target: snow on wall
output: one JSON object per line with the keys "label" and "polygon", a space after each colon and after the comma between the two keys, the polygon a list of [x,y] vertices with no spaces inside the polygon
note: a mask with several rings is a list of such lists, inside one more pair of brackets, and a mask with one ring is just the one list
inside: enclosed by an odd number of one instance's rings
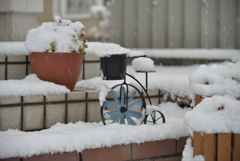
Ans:
{"label": "snow on wall", "polygon": [[228,62],[230,63],[220,64],[214,64],[210,66],[202,65],[198,66],[200,67],[192,73],[189,78],[191,87],[194,93],[197,94],[204,96],[221,95],[226,95],[238,97],[240,96],[240,62],[236,63],[232,63]]}
{"label": "snow on wall", "polygon": [[[84,50],[88,53],[86,54],[93,54],[98,56],[99,57],[106,57],[114,54],[118,55],[119,54],[127,54],[128,57],[134,57],[141,56],[145,56],[145,53],[141,51],[136,51],[121,47],[120,45],[113,43],[92,42],[91,42],[87,42],[88,48],[87,48]],[[25,46],[25,42],[0,42],[0,55],[28,55],[29,52],[27,51]],[[40,51],[44,52],[45,51],[44,49],[48,47],[49,47],[49,45],[53,40],[54,39],[56,39],[56,35],[51,38],[51,41],[47,42],[44,41],[46,40],[41,40],[45,42],[41,47],[39,45],[37,50]],[[33,51],[34,48],[30,47],[32,46],[31,43],[28,45],[29,51]],[[67,50],[69,50],[67,47],[66,51],[67,52],[71,52]],[[28,42],[34,40],[29,39]],[[62,50],[62,48],[59,48],[59,50]],[[42,32],[38,33],[41,34],[41,33]]]}
{"label": "snow on wall", "polygon": [[185,122],[191,134],[193,131],[209,133],[236,133],[240,134],[240,119],[239,115],[240,111],[240,101],[236,100],[236,98],[229,97],[225,96],[219,96],[217,95],[210,98],[206,98],[202,100],[202,102],[197,105],[193,110],[186,113],[184,117]]}
{"label": "snow on wall", "polygon": [[122,47],[119,45],[114,43],[110,43],[94,42],[89,42],[87,43],[88,47],[86,50],[87,54],[93,54],[98,56],[99,57],[107,57],[111,55],[127,54],[128,57],[145,56],[145,53],[141,51],[136,51],[132,50]]}
{"label": "snow on wall", "polygon": [[24,42],[0,42],[0,55],[28,55],[28,51],[26,50]]}
{"label": "snow on wall", "polygon": [[[116,123],[105,126],[101,123],[85,123],[81,122],[65,124],[58,123],[50,128],[45,130],[32,132],[25,132],[11,129],[7,131],[0,132],[0,158],[23,157],[29,157],[34,155],[38,155],[46,153],[52,153],[71,152],[76,151],[81,152],[85,149],[92,149],[104,147],[110,147],[114,145],[122,145],[134,143],[141,143],[151,141],[170,139],[179,139],[177,138],[188,136],[188,132],[182,117],[186,113],[187,109],[180,109],[177,104],[169,103],[164,106],[159,106],[159,109],[164,110],[169,113],[166,116],[168,121],[164,124],[152,125],[151,124],[145,125],[144,124],[139,126],[123,125]],[[176,116],[175,109],[179,112]]]}
{"label": "snow on wall", "polygon": [[193,158],[193,153],[192,140],[189,138],[188,138],[185,145],[182,155],[183,155],[182,161],[205,161],[205,157],[202,155],[197,155],[194,157]]}
{"label": "snow on wall", "polygon": [[[99,57],[108,56],[111,54],[121,54],[125,53],[128,54],[128,57],[144,56],[147,55],[147,57],[160,58],[174,58],[199,59],[216,59],[223,60],[228,59],[232,61],[232,62],[236,62],[240,61],[240,50],[232,49],[142,49],[144,48],[138,49],[130,49],[124,48],[117,44],[113,43],[91,42],[87,42],[88,48],[84,50],[89,54],[94,54],[98,56]],[[0,55],[28,55],[28,53],[24,45],[24,42],[0,42]]]}
{"label": "snow on wall", "polygon": [[234,62],[236,62],[240,61],[240,50],[232,49],[189,49],[185,49],[181,48],[177,49],[142,49],[144,48],[138,49],[134,49],[134,48],[131,50],[136,50],[136,51],[140,50],[146,53],[147,57],[158,58],[174,58],[179,59],[183,58],[188,59],[210,59],[223,60],[228,59]]}
{"label": "snow on wall", "polygon": [[[158,89],[171,94],[173,97],[177,95],[183,98],[187,97],[188,98],[192,100],[194,99],[194,94],[191,89],[189,85],[189,81],[188,76],[187,74],[179,75],[171,75],[150,73],[149,75],[148,84],[148,90],[153,90]],[[95,77],[87,80],[84,80],[77,82],[76,87],[80,87],[84,88],[95,89],[102,91],[102,86],[106,86],[106,87],[110,88],[117,84],[119,84],[123,82],[122,80],[114,81],[109,81],[103,80],[99,77]],[[136,74],[135,77],[145,87],[145,74]],[[126,82],[135,86],[139,89],[141,90],[141,88],[139,84],[134,80],[128,77],[127,76]],[[101,105],[104,100],[104,96],[100,95],[99,97],[100,103]],[[130,91],[133,88],[129,88]]]}
{"label": "snow on wall", "polygon": [[0,97],[7,96],[26,96],[40,94],[44,95],[51,94],[55,94],[68,93],[71,91],[64,86],[55,84],[54,83],[41,80],[34,74],[30,74],[25,78],[21,80],[0,80]]}

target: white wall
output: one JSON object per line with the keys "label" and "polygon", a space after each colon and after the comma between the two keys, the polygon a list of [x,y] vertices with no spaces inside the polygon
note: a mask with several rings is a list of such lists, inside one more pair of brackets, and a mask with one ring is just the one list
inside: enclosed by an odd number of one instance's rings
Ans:
{"label": "white wall", "polygon": [[27,33],[29,29],[36,27],[39,25],[37,19],[37,14],[43,11],[43,0],[0,0],[0,41],[25,41],[25,38]]}
{"label": "white wall", "polygon": [[120,0],[115,0],[112,8],[111,25],[111,41],[120,44],[125,47],[140,48],[235,48],[240,49],[240,0]]}

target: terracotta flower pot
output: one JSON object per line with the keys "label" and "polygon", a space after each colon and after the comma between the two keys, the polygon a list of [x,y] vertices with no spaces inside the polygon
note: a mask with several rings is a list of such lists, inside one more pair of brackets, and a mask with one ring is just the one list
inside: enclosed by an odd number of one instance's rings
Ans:
{"label": "terracotta flower pot", "polygon": [[41,79],[45,81],[53,82],[57,84],[66,86],[68,89],[73,90],[78,79],[81,71],[84,54],[82,53],[54,53],[56,52],[50,53],[37,52],[33,52],[31,53],[30,54],[30,58],[32,70],[33,74],[34,73]]}

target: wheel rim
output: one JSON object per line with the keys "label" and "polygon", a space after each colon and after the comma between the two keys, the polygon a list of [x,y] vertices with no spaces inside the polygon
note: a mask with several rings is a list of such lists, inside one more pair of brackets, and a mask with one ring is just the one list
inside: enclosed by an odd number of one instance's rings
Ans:
{"label": "wheel rim", "polygon": [[[101,108],[101,116],[103,124],[106,125],[106,120],[112,120],[107,122],[115,123],[126,124],[126,122],[130,125],[137,125],[137,124],[130,116],[135,117],[133,118],[139,119],[143,118],[144,113],[143,115],[141,112],[134,111],[133,112],[134,108],[138,108],[142,106],[142,108],[146,108],[146,104],[143,96],[141,92],[135,87],[134,86],[125,84],[126,85],[121,84],[114,87],[113,87],[106,97],[106,99],[106,100]],[[129,98],[127,98],[128,86],[132,86],[135,90],[131,95]],[[118,98],[115,92],[114,91],[115,88],[119,88],[120,86],[120,101]],[[133,100],[137,93],[140,95],[140,100],[135,101]],[[108,100],[107,99],[108,96],[112,96],[114,103],[112,103]],[[111,110],[111,111],[104,112],[104,108],[105,110],[107,108]],[[124,86],[126,86],[126,90],[125,88]]]}
{"label": "wheel rim", "polygon": [[157,125],[157,123],[165,123],[165,117],[160,111],[154,110],[156,111],[152,111],[151,114],[150,113],[147,117],[147,123],[150,123],[154,125]]}

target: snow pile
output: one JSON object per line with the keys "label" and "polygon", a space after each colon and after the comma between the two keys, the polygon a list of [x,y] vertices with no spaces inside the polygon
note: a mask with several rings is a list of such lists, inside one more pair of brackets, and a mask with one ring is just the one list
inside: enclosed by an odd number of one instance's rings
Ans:
{"label": "snow pile", "polygon": [[186,113],[187,112],[193,110],[190,108],[180,108],[178,104],[176,103],[168,102],[165,102],[161,103],[161,104],[157,106],[153,106],[153,108],[147,109],[147,113],[149,109],[149,111],[151,111],[156,110],[161,111],[164,115],[166,119],[166,123],[175,123],[184,122],[183,117]]}
{"label": "snow pile", "polygon": [[75,87],[87,88],[88,89],[93,89],[101,91],[102,87],[102,85],[106,86],[106,87],[110,88],[116,85],[117,84],[119,84],[123,82],[122,80],[113,80],[115,81],[108,80],[104,80],[100,77],[93,77],[95,78],[91,78],[86,80],[82,80],[78,82],[77,82]]}
{"label": "snow pile", "polygon": [[[30,34],[26,41],[27,42],[26,46],[24,43],[26,42],[0,42],[0,55],[28,55],[28,53],[36,51],[40,52],[44,52],[46,51],[51,52],[54,47],[56,53],[57,52],[70,52],[74,51],[78,52],[76,45],[70,45],[71,41],[69,41],[75,39],[76,36],[71,37],[70,35],[62,34],[64,35],[58,37],[55,31],[54,33],[53,31],[52,35],[46,35],[45,37],[43,32],[49,32],[47,31],[41,31],[44,29],[40,29],[44,27],[54,30],[52,25],[57,22],[52,23],[51,25],[50,21],[49,23],[43,23],[39,30],[38,32],[35,28],[29,31],[30,33],[34,33],[38,36],[42,36],[41,37],[40,39],[34,40],[36,37]],[[128,57],[137,57],[142,56],[143,58],[146,54],[142,51],[136,51],[121,47],[120,45],[114,43],[92,42],[86,42],[86,45],[89,47],[84,50],[87,54],[91,54],[96,55],[99,57],[107,57],[114,54],[118,55],[121,54],[127,54]],[[58,45],[58,41],[62,40],[63,39],[65,40],[61,42],[62,46]],[[55,30],[57,31],[62,32],[61,30]],[[69,39],[69,40],[66,39],[67,35]],[[60,27],[61,26],[56,26],[56,28]],[[71,34],[70,30],[68,34]],[[66,22],[64,21],[62,20],[62,22]],[[43,40],[46,39],[48,40]],[[53,44],[51,43],[54,42]]]}
{"label": "snow pile", "polygon": [[193,153],[192,140],[189,138],[188,138],[185,145],[184,150],[182,154],[183,156],[182,161],[205,161],[205,157],[202,155],[197,155],[194,157],[193,158]]}
{"label": "snow pile", "polygon": [[155,72],[156,70],[154,66],[154,64],[153,60],[152,60],[149,58],[139,57],[141,58],[136,58],[132,61],[132,65],[135,70],[135,71],[150,72]]}
{"label": "snow pile", "polygon": [[[182,116],[178,115],[179,117],[175,119],[174,123],[170,121],[164,124],[152,125],[143,125],[145,124],[139,126],[123,125],[115,123],[105,126],[101,123],[85,123],[81,122],[65,124],[58,123],[50,128],[45,130],[33,132],[24,132],[16,130],[11,130],[0,132],[0,158],[21,157],[28,157],[45,153],[51,153],[72,152],[74,151],[81,152],[85,149],[91,149],[105,147],[110,147],[114,145],[121,145],[135,143],[141,143],[151,141],[161,140],[168,139],[178,139],[179,137],[183,137],[188,136],[188,132],[182,117],[185,112],[181,112]],[[173,106],[170,111],[167,108],[166,110],[173,112],[178,108],[178,111],[181,110],[176,104],[168,104],[166,108]],[[174,117],[175,114],[168,113],[166,120],[171,120],[168,116]],[[162,110],[165,108],[161,105],[160,109]]]}
{"label": "snow pile", "polygon": [[[117,44],[113,43],[91,42],[87,42],[88,47],[84,50],[89,54],[94,54],[100,57],[104,57],[109,56],[113,54],[126,54],[130,57],[148,56],[154,58],[179,58],[200,59],[213,59],[220,60],[231,59],[232,62],[240,62],[240,50],[228,49],[130,49],[124,48]],[[26,40],[31,44],[27,45],[29,52],[36,51],[43,52],[47,51],[51,51],[51,43],[54,41],[48,40],[44,41],[43,39],[50,38],[56,40],[56,36],[50,36],[47,34],[53,33],[54,28],[49,21],[49,23],[44,23],[40,26],[52,30],[45,34],[41,31],[37,32],[36,29],[29,30],[32,34],[34,31],[36,35],[41,38],[36,40],[32,35]],[[24,42],[0,42],[0,55],[28,55],[28,53],[24,46]],[[71,51],[68,46],[74,38],[74,35],[72,38],[71,36],[75,31],[68,32],[58,37],[58,41],[62,41],[63,46],[59,45],[55,46],[55,51]],[[75,27],[82,24],[76,22],[76,25],[70,25],[68,26]],[[53,22],[52,25],[55,24],[55,27],[57,27],[58,22]],[[66,20],[61,20],[62,24]],[[63,32],[62,30],[58,30],[56,31]],[[74,51],[74,44],[72,48]],[[65,40],[64,37],[68,37]],[[61,49],[67,47],[63,50]],[[37,45],[37,47],[33,46]]]}
{"label": "snow pile", "polygon": [[175,58],[194,59],[211,59],[222,60],[229,59],[233,62],[239,62],[240,60],[240,50],[232,49],[181,49],[183,48],[175,49],[144,49],[140,48],[142,49],[131,49],[134,50],[140,50],[144,52],[148,57],[157,58]]}
{"label": "snow pile", "polygon": [[28,55],[28,51],[27,51],[23,42],[0,42],[0,55]]}
{"label": "snow pile", "polygon": [[129,57],[134,57],[141,56],[145,56],[145,53],[141,51],[133,51],[129,49],[121,47],[120,45],[114,43],[110,43],[94,42],[89,42],[87,43],[88,47],[86,50],[87,54],[93,54],[98,56],[99,57],[108,57],[112,55],[128,54],[126,55]]}
{"label": "snow pile", "polygon": [[40,80],[35,74],[29,74],[25,79],[19,80],[0,80],[0,96],[26,96],[39,94],[43,95],[52,94],[56,94],[67,93],[71,91],[64,86],[55,84],[54,83]]}
{"label": "snow pile", "polygon": [[[189,86],[189,82],[188,75],[171,75],[159,74],[151,73],[153,74],[148,74],[150,75],[148,81],[148,89],[150,90],[154,90],[158,89],[163,91],[165,93],[170,93],[172,97],[178,96],[182,98],[186,97],[192,100],[194,99],[194,94]],[[77,82],[76,87],[95,89],[101,91],[101,89],[102,85],[107,86],[105,87],[111,88],[116,85],[119,84],[123,83],[123,80],[111,81],[102,80],[102,78],[100,77],[96,77],[86,80],[84,80]],[[137,74],[135,78],[138,79],[145,88],[145,80],[146,82],[145,74]],[[134,80],[128,77],[127,76],[126,82],[135,86],[139,89],[142,90],[141,86]],[[100,95],[100,98],[105,98],[105,97]],[[129,88],[129,92],[130,91],[134,88]],[[118,91],[120,89],[118,88],[114,90]],[[104,100],[100,99],[100,103]]]}
{"label": "snow pile", "polygon": [[[194,100],[194,93],[193,93],[191,88],[189,85],[189,75],[195,71],[198,67],[200,65],[192,65],[190,66],[155,66],[156,70],[156,73],[149,73],[148,80],[148,89],[152,90],[157,89],[161,90],[162,91],[164,95],[162,96],[165,102],[170,94],[172,100],[175,100],[177,95],[177,101],[182,102],[187,102],[190,100]],[[138,73],[134,73],[135,77],[140,80],[140,82],[145,84],[145,74]],[[192,102],[192,107],[194,103],[195,102]]]}
{"label": "snow pile", "polygon": [[86,88],[89,89],[95,89],[100,91],[101,90],[101,86],[103,81],[101,77],[96,77],[92,78],[85,80],[78,81],[75,86],[76,87]]}
{"label": "snow pile", "polygon": [[212,133],[240,133],[240,119],[239,115],[240,111],[240,101],[239,101],[234,98],[229,97],[225,96],[214,96],[210,98],[206,98],[191,111],[186,113],[184,117],[185,121],[186,124],[190,132],[195,131],[199,132]]}
{"label": "snow pile", "polygon": [[[194,99],[194,94],[191,89],[189,85],[189,74],[190,74],[199,66],[195,65],[194,66],[184,67],[164,67],[156,66],[156,73],[149,73],[148,76],[148,89],[150,90],[154,90],[158,89],[164,92],[165,93],[169,93],[172,97],[178,96],[182,98],[186,97],[192,100]],[[86,80],[82,80],[78,82],[77,81],[76,87],[95,89],[101,91],[101,86],[104,85],[108,87],[109,88],[111,88],[116,85],[119,84],[123,83],[123,80],[112,81],[104,80],[103,81],[101,77],[97,77]],[[146,76],[145,73],[135,73],[133,68],[131,67],[133,66],[128,66],[127,69],[128,73],[132,75],[145,87]],[[140,85],[134,80],[131,78],[127,76],[126,78],[126,82],[135,86],[139,89],[142,90]],[[99,96],[103,99],[105,97]],[[130,91],[133,88],[129,88]],[[102,99],[100,99],[101,103]]]}
{"label": "snow pile", "polygon": [[[172,95],[176,95],[184,97],[192,98],[193,100],[194,95],[191,91],[188,84],[189,83],[188,76],[191,73],[199,66],[195,65],[194,66],[184,67],[164,67],[156,66],[157,73],[150,73],[148,83],[149,81],[148,88],[149,90],[159,89],[172,94]],[[49,82],[40,81],[37,77],[33,75],[30,75],[26,77],[31,78],[36,77],[36,82],[31,81],[28,83],[32,84],[35,83],[35,85],[27,85],[26,78],[22,80],[7,80],[9,81],[1,80],[0,85],[1,89],[5,89],[0,91],[0,96],[17,95],[26,95],[37,94],[37,93],[46,95],[47,92],[51,93],[51,90],[53,90],[52,93],[56,93],[56,91],[63,93],[67,92],[64,86],[60,86]],[[89,89],[94,89],[102,91],[102,86],[103,84],[110,88],[117,84],[124,82],[122,80],[110,81],[104,80],[100,77],[96,77],[86,80],[82,80],[76,83],[76,87],[88,88]],[[133,68],[129,65],[127,69],[130,74],[135,76],[145,86],[145,74],[139,73],[135,73]],[[140,88],[136,82],[132,78],[127,77],[127,82],[135,85]],[[49,87],[51,83],[52,87]]]}
{"label": "snow pile", "polygon": [[110,91],[110,87],[109,89],[106,85],[102,85],[101,88],[99,95],[100,106],[103,106],[103,104],[106,100],[106,97]]}
{"label": "snow pile", "polygon": [[231,96],[238,97],[240,96],[240,62],[233,64],[235,63],[215,64],[210,66],[202,65],[190,75],[189,80],[190,78],[190,84],[192,88],[194,93],[205,96],[220,95],[227,95]]}
{"label": "snow pile", "polygon": [[84,48],[86,48],[87,47],[84,40],[83,39],[85,36],[84,26],[81,22],[77,21],[73,23],[69,20],[62,19],[58,16],[55,16],[55,22],[50,22],[44,23],[40,26],[34,29],[29,30],[27,35],[25,44],[26,48],[29,53],[34,52],[84,52]]}
{"label": "snow pile", "polygon": [[[200,80],[204,80],[207,76],[211,76],[213,74],[206,74],[212,70],[208,70],[213,67],[223,67],[227,70],[220,69],[216,69],[216,72],[220,72],[224,73],[227,77],[223,79],[228,79],[229,82],[233,82],[237,83],[236,79],[239,79],[240,75],[238,69],[239,63],[235,63],[237,64],[226,62],[222,62],[224,63],[201,65],[199,68],[199,65],[183,66],[155,66],[156,73],[148,73],[148,89],[151,90],[159,89],[165,93],[169,93],[173,100],[176,95],[182,98],[186,97],[194,101],[195,93],[202,94],[206,96],[208,96],[215,93],[211,91],[212,86],[198,83],[196,83]],[[101,85],[104,84],[110,88],[117,84],[124,82],[121,80],[116,81],[112,81],[102,80],[99,76],[91,79],[79,81],[76,86],[79,87],[94,89],[101,91]],[[136,73],[132,66],[127,66],[127,73],[133,75],[136,79],[140,81],[143,86],[145,86],[146,76],[144,73]],[[240,92],[239,87],[239,83],[235,85],[221,85],[220,88],[213,88],[221,91],[229,87],[233,90],[228,90],[228,95],[234,95]],[[135,86],[141,89],[141,88],[134,80],[127,76],[126,78],[126,82]],[[223,83],[217,79],[216,79],[216,82]],[[201,72],[202,68],[207,69]],[[230,78],[234,75],[234,79]],[[189,76],[192,81],[189,81]],[[202,92],[202,93],[196,91],[198,90]],[[205,94],[203,94],[207,92],[210,94]]]}
{"label": "snow pile", "polygon": [[[161,90],[166,93],[170,93],[172,97],[178,96],[184,98],[186,97],[193,100],[195,96],[191,89],[189,85],[189,75],[195,71],[199,66],[200,65],[192,65],[190,66],[155,66],[156,72],[157,73],[149,73],[148,76],[148,89],[150,90],[154,90],[158,89]],[[77,81],[76,87],[80,87],[84,88],[95,89],[101,91],[101,86],[104,84],[109,88],[113,87],[114,85],[119,84],[123,82],[123,80],[112,81],[104,80],[103,81],[101,77],[90,78],[92,79],[82,80],[78,82]],[[132,66],[127,66],[127,73],[130,74],[140,81],[143,86],[145,86],[146,77],[145,73],[136,73],[133,68]],[[126,77],[126,82],[130,84],[132,84],[137,87],[141,90],[141,88],[136,82],[136,81],[127,76]],[[225,63],[220,63],[223,64]]]}
{"label": "snow pile", "polygon": [[[188,75],[169,75],[156,73],[151,73],[149,74],[148,85],[148,89],[151,90],[159,89],[165,93],[169,93],[172,97],[178,96],[182,98],[184,98],[186,97],[192,100],[194,99],[194,94],[191,89],[189,85],[189,82]],[[145,75],[141,74],[140,76],[140,74],[135,77],[144,85],[145,85]],[[132,80],[131,84],[133,84],[138,87],[140,88],[140,87],[136,82]]]}

